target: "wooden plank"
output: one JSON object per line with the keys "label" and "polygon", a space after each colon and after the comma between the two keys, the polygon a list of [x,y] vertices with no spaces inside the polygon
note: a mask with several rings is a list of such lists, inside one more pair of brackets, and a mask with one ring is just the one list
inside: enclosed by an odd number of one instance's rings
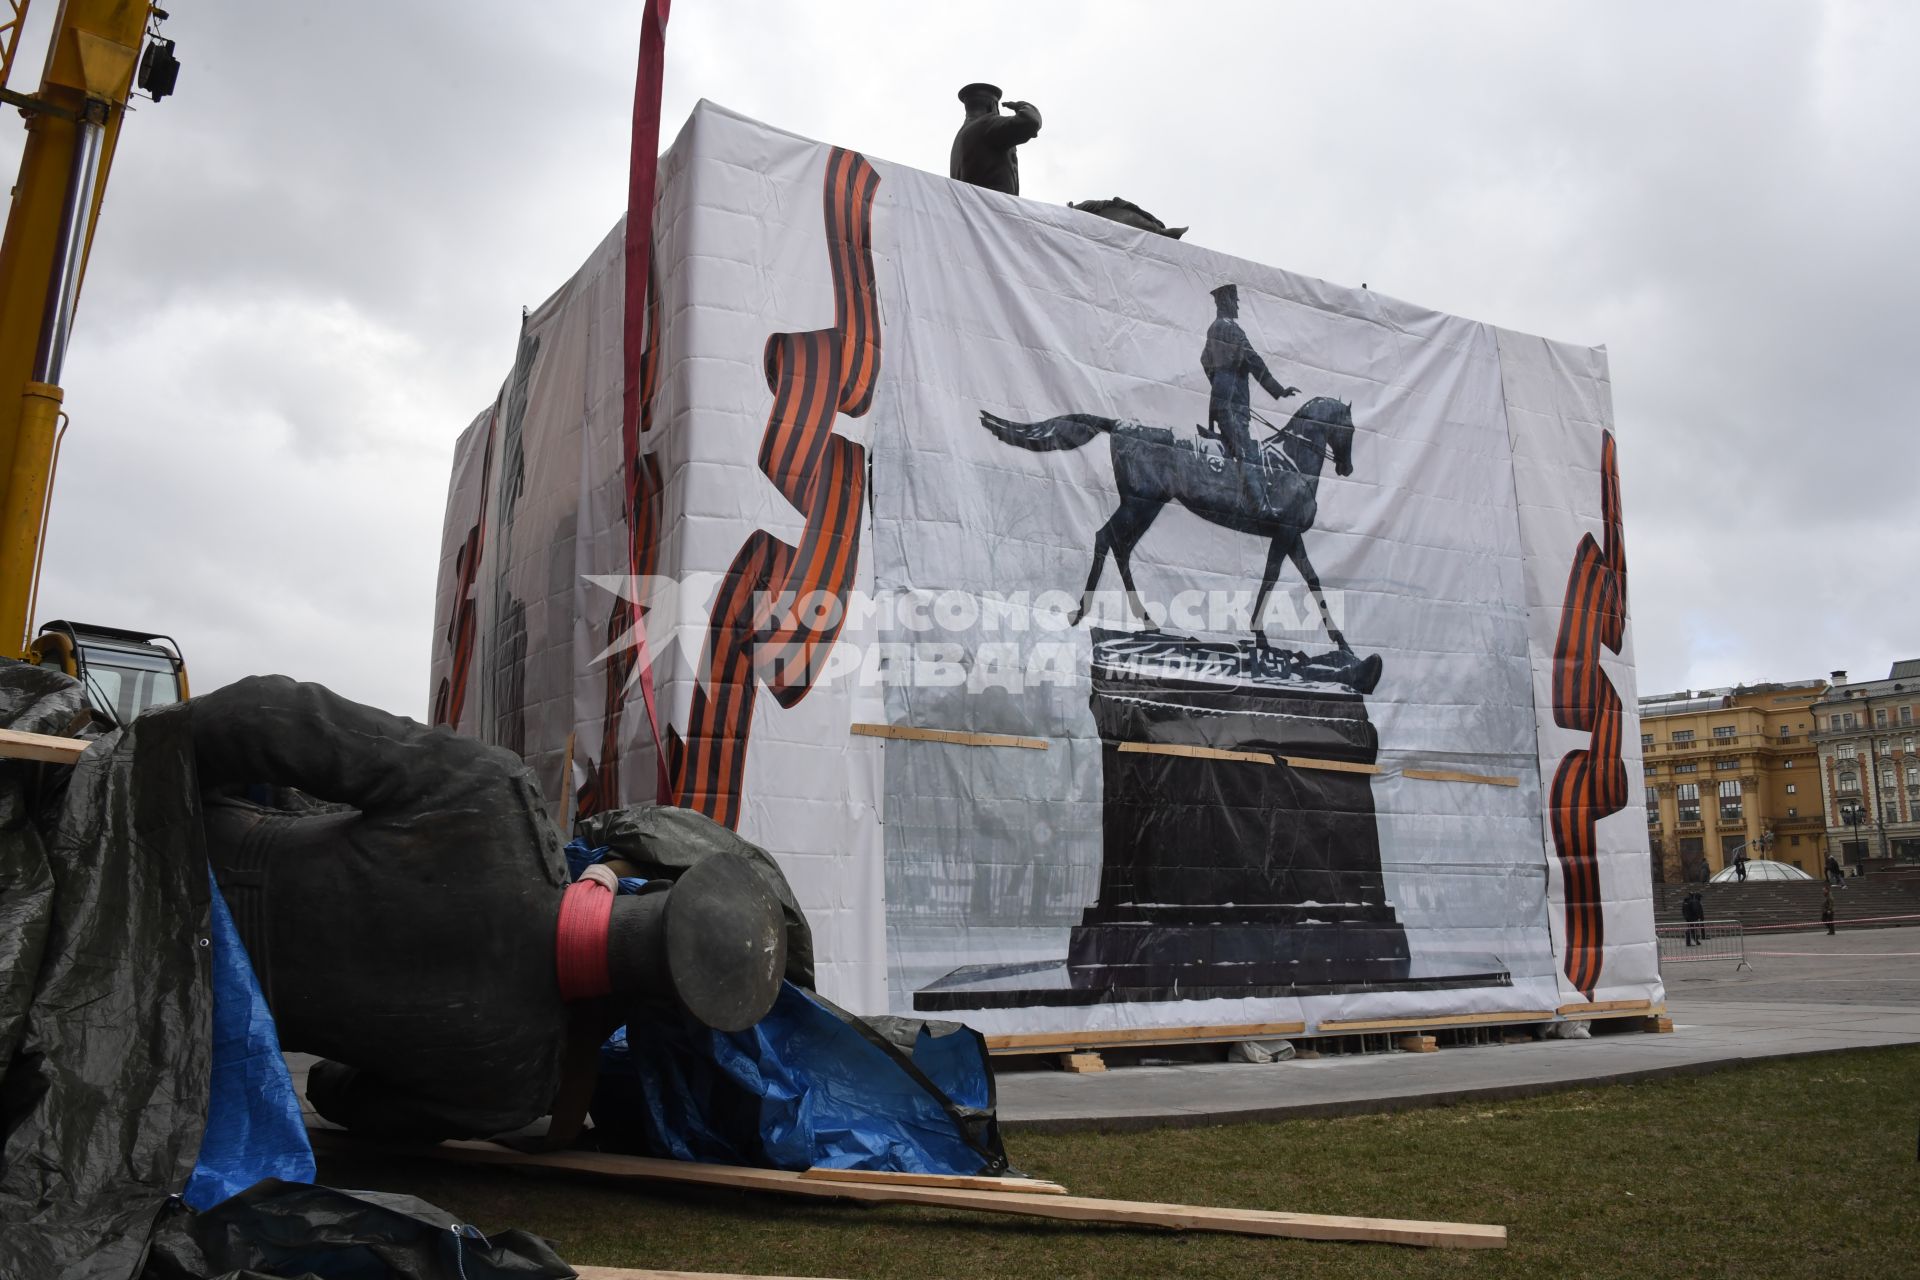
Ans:
{"label": "wooden plank", "polygon": [[1343,1034],[1380,1031],[1413,1031],[1430,1028],[1496,1024],[1512,1022],[1536,1022],[1553,1021],[1555,1014],[1548,1010],[1528,1011],[1524,1010],[1442,1016],[1321,1022],[1314,1025],[1317,1034]]}
{"label": "wooden plank", "polygon": [[1397,1045],[1401,1051],[1412,1053],[1429,1053],[1438,1051],[1437,1039],[1433,1036],[1421,1034],[1410,1034],[1399,1038]]}
{"label": "wooden plank", "polygon": [[1286,764],[1297,769],[1344,772],[1376,775],[1382,772],[1378,764],[1371,764],[1291,756],[1282,757]]}
{"label": "wooden plank", "polygon": [[1404,777],[1414,779],[1480,784],[1507,787],[1517,787],[1521,781],[1517,776],[1497,775],[1481,775],[1456,771],[1413,768],[1405,768],[1400,771]]}
{"label": "wooden plank", "polygon": [[1658,1034],[1672,1033],[1674,1029],[1672,1018],[1665,1016],[1655,1015],[1644,1018],[1642,1029],[1646,1032]]}
{"label": "wooden plank", "polygon": [[1630,1002],[1630,1007],[1623,1009],[1600,1009],[1583,1012],[1571,1012],[1561,1015],[1565,1021],[1591,1021],[1620,1018],[1633,1019],[1665,1013],[1665,1004],[1650,1005],[1645,1002]]}
{"label": "wooden plank", "polygon": [[1241,751],[1168,743],[1122,742],[1117,744],[1120,752],[1158,754],[1190,758],[1255,763],[1271,765],[1283,762],[1292,768],[1372,774],[1381,773],[1379,765],[1294,756],[1276,756],[1270,753]]}
{"label": "wooden plank", "polygon": [[91,743],[84,740],[0,729],[0,758],[18,759],[65,764],[74,764]]}
{"label": "wooden plank", "polygon": [[572,776],[572,768],[577,731],[570,731],[567,738],[560,776],[560,792],[555,811],[555,826],[562,832],[568,832],[570,828],[568,809],[575,792]]}
{"label": "wooden plank", "polygon": [[1059,1183],[1035,1178],[946,1175],[815,1167],[802,1172],[800,1176],[812,1180],[873,1185],[904,1185],[994,1190],[1022,1194],[1067,1194],[1067,1188]]}
{"label": "wooden plank", "polygon": [[1180,744],[1122,742],[1118,744],[1119,752],[1155,754],[1192,758],[1255,763],[1270,765],[1275,763],[1275,757],[1267,753],[1237,751]]}
{"label": "wooden plank", "polygon": [[1556,1012],[1563,1017],[1611,1013],[1627,1013],[1646,1014],[1652,1007],[1650,1000],[1635,1000],[1587,1001],[1570,1003],[1558,1007]]}
{"label": "wooden plank", "polygon": [[1063,1070],[1078,1074],[1104,1073],[1107,1068],[1099,1052],[1074,1052],[1060,1055],[1060,1064]]}
{"label": "wooden plank", "polygon": [[1158,1044],[1200,1044],[1287,1037],[1304,1034],[1305,1022],[1276,1022],[1269,1023],[1117,1029],[989,1035],[985,1037],[989,1051],[995,1055],[1106,1048]]}
{"label": "wooden plank", "polygon": [[974,747],[1008,747],[1046,751],[1050,747],[1046,739],[1002,734],[957,731],[925,728],[903,725],[856,723],[851,726],[851,732],[856,735],[889,739],[927,741]]}
{"label": "wooden plank", "polygon": [[556,1169],[624,1180],[654,1180],[874,1203],[900,1203],[1061,1220],[1318,1240],[1372,1242],[1448,1248],[1503,1248],[1507,1234],[1504,1226],[1402,1220],[1107,1200],[1067,1195],[1033,1195],[969,1189],[822,1181],[783,1171],[700,1164],[584,1151],[523,1153],[485,1142],[448,1142],[435,1147],[389,1146],[343,1139],[315,1131],[316,1146],[480,1164]]}
{"label": "wooden plank", "polygon": [[643,1268],[598,1267],[570,1263],[580,1280],[807,1280],[794,1277],[748,1275],[733,1273],[694,1272]]}

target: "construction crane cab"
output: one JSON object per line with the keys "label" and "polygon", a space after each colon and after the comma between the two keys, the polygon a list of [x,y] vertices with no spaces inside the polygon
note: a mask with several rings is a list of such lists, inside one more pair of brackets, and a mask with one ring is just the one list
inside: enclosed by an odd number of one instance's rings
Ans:
{"label": "construction crane cab", "polygon": [[59,620],[46,623],[32,645],[32,660],[39,665],[56,668],[81,682],[95,711],[116,726],[128,724],[149,708],[185,701],[190,695],[185,663],[179,647],[172,637],[101,625]]}

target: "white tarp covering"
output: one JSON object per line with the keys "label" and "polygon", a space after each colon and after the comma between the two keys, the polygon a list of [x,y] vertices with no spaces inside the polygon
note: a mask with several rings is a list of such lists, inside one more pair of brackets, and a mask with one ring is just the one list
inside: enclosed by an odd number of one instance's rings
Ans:
{"label": "white tarp covering", "polygon": [[641,420],[622,425],[620,232],[526,322],[514,373],[459,444],[449,501],[432,672],[435,718],[523,752],[567,813],[660,798],[702,809],[779,856],[814,924],[822,992],[856,1010],[957,1016],[987,1031],[1304,1021],[1521,1010],[1658,995],[1605,352],[1552,344],[830,148],[702,104],[662,163]]}

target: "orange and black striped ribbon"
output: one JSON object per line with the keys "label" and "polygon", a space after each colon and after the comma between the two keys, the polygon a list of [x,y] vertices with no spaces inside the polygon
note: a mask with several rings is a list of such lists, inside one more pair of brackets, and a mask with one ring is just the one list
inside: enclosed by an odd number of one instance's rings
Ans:
{"label": "orange and black striped ribbon", "polygon": [[483,444],[483,467],[477,494],[475,520],[457,554],[454,567],[455,597],[445,636],[453,651],[449,674],[443,677],[435,693],[431,714],[431,724],[458,729],[463,710],[477,638],[477,574],[485,539],[485,513],[488,501],[493,445],[499,410],[498,403],[488,418],[487,435]]}
{"label": "orange and black striped ribbon", "polygon": [[[760,449],[759,466],[778,490],[806,519],[797,548],[760,529],[749,535],[722,581],[709,626],[706,679],[695,690],[687,733],[676,755],[673,790],[678,802],[732,828],[739,824],[748,741],[758,686],[764,683],[782,707],[792,707],[809,692],[838,634],[857,567],[866,471],[864,448],[832,431],[837,415],[862,416],[870,407],[880,365],[880,334],[871,248],[872,206],[880,176],[861,155],[835,147],[829,154],[824,183],[824,218],[835,300],[835,324],[827,330],[772,335],[765,346],[764,370],[774,401]],[[807,608],[825,594],[839,605],[832,610]]]}
{"label": "orange and black striped ribbon", "polygon": [[1549,792],[1548,815],[1562,875],[1565,907],[1565,971],[1571,984],[1590,998],[1599,981],[1603,960],[1602,888],[1600,883],[1597,822],[1625,807],[1628,779],[1621,756],[1624,711],[1622,701],[1601,667],[1601,648],[1619,653],[1623,640],[1626,604],[1626,572],[1614,437],[1607,431],[1602,438],[1602,507],[1604,545],[1584,534],[1573,560],[1554,654],[1553,697],[1555,722],[1562,727],[1591,733],[1589,748],[1569,752],[1560,763]]}

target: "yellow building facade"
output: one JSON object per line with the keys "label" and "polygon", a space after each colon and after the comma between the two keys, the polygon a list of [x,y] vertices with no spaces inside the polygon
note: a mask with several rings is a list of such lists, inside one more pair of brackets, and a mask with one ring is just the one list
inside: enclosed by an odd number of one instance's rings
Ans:
{"label": "yellow building facade", "polygon": [[1702,881],[1732,862],[1743,849],[1750,858],[1771,858],[1822,875],[1825,822],[1818,750],[1812,740],[1815,722],[1811,707],[1826,696],[1829,686],[1823,680],[1685,692],[1644,698],[1639,701],[1649,834],[1655,882]]}

